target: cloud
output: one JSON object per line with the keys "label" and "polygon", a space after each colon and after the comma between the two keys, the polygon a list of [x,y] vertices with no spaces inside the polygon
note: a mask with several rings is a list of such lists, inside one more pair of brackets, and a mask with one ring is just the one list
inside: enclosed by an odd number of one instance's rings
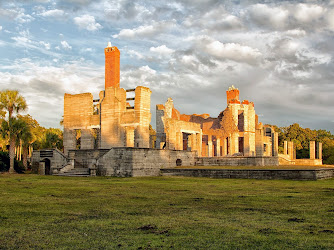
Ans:
{"label": "cloud", "polygon": [[251,20],[257,24],[258,24],[265,27],[271,26],[277,28],[284,28],[287,24],[288,23],[289,11],[280,6],[278,7],[269,7],[268,5],[262,4],[256,4],[250,7],[248,12]]}
{"label": "cloud", "polygon": [[2,25],[1,27],[0,25],[0,32],[3,28]]}
{"label": "cloud", "polygon": [[206,51],[213,56],[219,58],[223,58],[235,61],[242,62],[253,63],[259,59],[262,55],[258,49],[255,49],[248,46],[244,46],[236,43],[225,43],[225,44],[218,41],[214,41],[206,45]]}
{"label": "cloud", "polygon": [[71,50],[72,49],[72,45],[71,47],[67,42],[68,41],[61,41],[61,45],[63,49],[67,50]]}
{"label": "cloud", "polygon": [[[97,98],[99,91],[104,87],[104,79],[100,72],[104,72],[103,67],[78,60],[62,64],[57,67],[51,65],[49,61],[35,62],[27,58],[13,61],[10,66],[0,66],[0,70],[1,88],[7,88],[12,89],[14,85],[21,93],[27,101],[30,114],[40,122],[42,126],[48,126],[59,127],[59,123],[63,110],[63,99],[64,93],[69,93],[73,94],[85,92],[92,92]],[[15,72],[19,67],[21,70]],[[97,84],[90,84],[93,82]]]}
{"label": "cloud", "polygon": [[89,31],[95,31],[103,28],[100,24],[95,21],[95,17],[87,14],[86,14],[79,17],[75,17],[74,19],[74,23],[80,28],[78,29],[85,29]]}
{"label": "cloud", "polygon": [[147,38],[155,36],[159,35],[158,34],[163,32],[169,28],[174,24],[174,22],[164,21],[162,22],[156,22],[150,25],[143,25],[133,29],[123,29],[117,34],[112,36],[113,38],[126,39],[131,39],[147,37]]}
{"label": "cloud", "polygon": [[34,19],[31,15],[27,14],[25,14],[25,10],[22,8],[16,8],[6,9],[0,8],[0,17],[4,18],[5,19],[18,21],[16,22],[21,23],[28,23],[34,20]]}
{"label": "cloud", "polygon": [[160,45],[162,46],[155,47],[151,47],[150,50],[152,52],[162,55],[168,55],[175,52],[175,50],[169,48],[165,45]]}
{"label": "cloud", "polygon": [[45,11],[39,14],[40,15],[44,17],[53,17],[58,18],[63,16],[64,15],[64,11],[62,10],[57,9],[53,9],[51,10]]}
{"label": "cloud", "polygon": [[43,46],[46,48],[44,49],[50,50],[50,43],[45,42],[43,41],[38,42]]}
{"label": "cloud", "polygon": [[309,5],[300,3],[296,7],[295,5],[294,17],[300,22],[308,23],[316,20],[323,16],[325,10],[321,6],[315,5]]}
{"label": "cloud", "polygon": [[212,9],[204,14],[200,13],[193,15],[188,16],[183,23],[187,27],[191,27],[195,29],[202,28],[200,29],[205,29],[206,32],[217,32],[225,30],[235,30],[243,28],[242,21],[236,16],[231,14],[226,11],[223,5]]}

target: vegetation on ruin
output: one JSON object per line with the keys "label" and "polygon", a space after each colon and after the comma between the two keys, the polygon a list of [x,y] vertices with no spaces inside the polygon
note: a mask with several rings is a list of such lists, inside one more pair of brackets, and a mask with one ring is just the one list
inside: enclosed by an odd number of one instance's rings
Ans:
{"label": "vegetation on ruin", "polygon": [[160,248],[195,249],[329,249],[334,247],[334,179],[317,181],[257,180],[193,178],[170,177],[138,178],[78,178],[48,176],[0,174],[0,247],[6,249],[56,249],[106,249],[156,249]]}

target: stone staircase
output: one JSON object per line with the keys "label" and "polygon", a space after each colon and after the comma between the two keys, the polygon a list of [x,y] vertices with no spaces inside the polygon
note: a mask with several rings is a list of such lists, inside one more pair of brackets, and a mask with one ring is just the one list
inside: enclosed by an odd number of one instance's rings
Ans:
{"label": "stone staircase", "polygon": [[78,177],[88,177],[90,176],[89,169],[87,168],[74,168],[67,170],[61,173],[53,174],[57,176],[61,176]]}

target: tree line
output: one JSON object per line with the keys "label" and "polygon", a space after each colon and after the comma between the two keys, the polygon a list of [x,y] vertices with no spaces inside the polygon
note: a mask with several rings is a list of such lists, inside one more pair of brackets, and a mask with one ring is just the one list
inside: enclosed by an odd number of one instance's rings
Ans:
{"label": "tree line", "polygon": [[278,132],[279,146],[279,153],[283,153],[284,147],[284,141],[292,141],[296,150],[296,158],[298,159],[309,158],[309,142],[314,141],[321,142],[323,151],[323,164],[334,164],[334,135],[330,131],[322,130],[323,129],[317,130],[312,130],[308,128],[302,128],[297,122],[291,125],[286,127],[281,127],[273,126],[276,132]]}
{"label": "tree line", "polygon": [[[0,171],[4,171],[8,169],[9,173],[21,172],[28,169],[28,157],[31,157],[32,151],[45,148],[57,148],[61,150],[63,147],[63,135],[61,130],[56,128],[45,128],[39,125],[39,123],[28,114],[26,115],[19,114],[27,109],[27,104],[25,98],[16,90],[5,90],[0,92],[0,132],[1,136],[0,143],[1,152],[0,157]],[[7,164],[7,160],[9,157],[9,164]]]}

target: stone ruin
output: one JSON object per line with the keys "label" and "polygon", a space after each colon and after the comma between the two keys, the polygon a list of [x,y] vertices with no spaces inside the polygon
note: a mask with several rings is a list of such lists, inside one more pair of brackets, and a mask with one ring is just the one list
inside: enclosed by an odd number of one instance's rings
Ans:
{"label": "stone ruin", "polygon": [[105,89],[99,93],[99,99],[94,99],[92,93],[70,94],[64,94],[64,152],[51,149],[47,150],[35,151],[32,158],[33,167],[42,174],[73,175],[143,176],[152,176],[159,175],[160,169],[178,166],[209,165],[254,165],[259,166],[279,164],[278,151],[278,135],[274,128],[258,122],[258,117],[255,113],[254,103],[247,100],[239,101],[239,90],[232,85],[226,92],[227,98],[227,107],[215,119],[206,114],[181,114],[174,106],[173,100],[169,97],[165,104],[156,104],[156,141],[151,140],[149,127],[151,120],[150,103],[151,91],[148,87],[138,86],[133,89],[124,89],[120,87],[120,53],[117,47],[112,46],[109,42],[105,50]]}

